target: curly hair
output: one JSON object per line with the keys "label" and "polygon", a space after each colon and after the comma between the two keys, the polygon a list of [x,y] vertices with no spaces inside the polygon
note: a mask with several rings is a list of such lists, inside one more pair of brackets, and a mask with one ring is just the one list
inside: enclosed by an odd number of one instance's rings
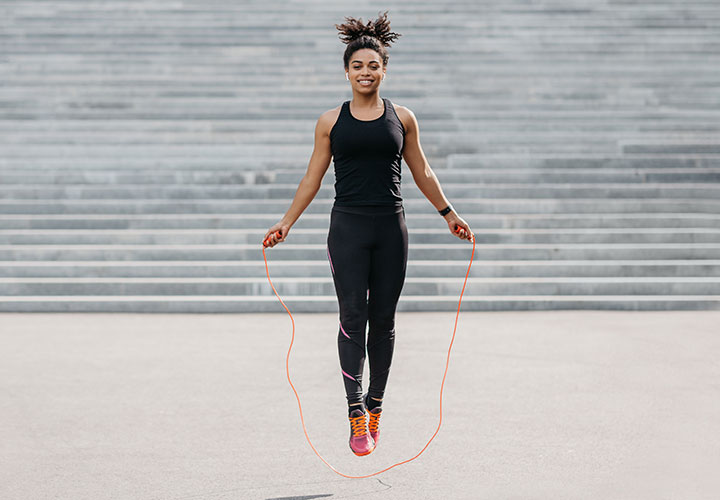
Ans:
{"label": "curly hair", "polygon": [[353,17],[345,17],[346,23],[334,25],[340,33],[339,36],[343,43],[347,44],[343,57],[344,67],[348,68],[350,58],[355,51],[366,48],[374,50],[382,57],[383,66],[387,65],[389,57],[388,50],[384,47],[389,47],[391,42],[394,42],[401,34],[390,31],[390,23],[387,19],[387,10],[384,13],[380,14],[376,20],[368,20],[367,24],[362,24],[362,18],[357,19]]}

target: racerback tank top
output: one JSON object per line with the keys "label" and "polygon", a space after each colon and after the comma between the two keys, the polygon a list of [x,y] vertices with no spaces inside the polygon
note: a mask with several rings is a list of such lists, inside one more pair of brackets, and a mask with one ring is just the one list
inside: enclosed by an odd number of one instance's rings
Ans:
{"label": "racerback tank top", "polygon": [[384,104],[384,112],[379,118],[372,120],[359,120],[350,113],[350,101],[344,102],[336,122],[330,132],[331,147],[334,163],[335,179],[335,199],[333,207],[347,207],[370,206],[402,207],[401,184],[401,169],[402,151],[404,144],[405,130],[390,100],[382,97]]}

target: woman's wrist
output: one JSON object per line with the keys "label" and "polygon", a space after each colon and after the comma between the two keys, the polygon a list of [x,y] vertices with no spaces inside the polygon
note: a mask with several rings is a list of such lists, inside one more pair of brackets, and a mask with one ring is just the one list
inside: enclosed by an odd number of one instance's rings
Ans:
{"label": "woman's wrist", "polygon": [[443,218],[447,221],[445,222],[451,223],[459,220],[460,218],[458,214],[456,213],[454,209],[452,209],[452,210],[443,216]]}
{"label": "woman's wrist", "polygon": [[449,203],[445,208],[438,210],[438,213],[444,217],[453,212],[453,209],[451,205]]}

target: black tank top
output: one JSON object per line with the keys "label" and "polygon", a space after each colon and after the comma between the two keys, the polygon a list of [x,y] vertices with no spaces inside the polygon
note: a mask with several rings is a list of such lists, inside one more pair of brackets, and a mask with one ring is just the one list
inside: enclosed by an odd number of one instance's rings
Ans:
{"label": "black tank top", "polygon": [[389,207],[402,207],[401,184],[401,161],[404,142],[405,130],[390,100],[382,97],[384,104],[384,114],[375,120],[358,120],[350,113],[350,101],[344,102],[337,120],[330,131],[331,149],[333,156],[336,181],[334,207],[384,206]]}

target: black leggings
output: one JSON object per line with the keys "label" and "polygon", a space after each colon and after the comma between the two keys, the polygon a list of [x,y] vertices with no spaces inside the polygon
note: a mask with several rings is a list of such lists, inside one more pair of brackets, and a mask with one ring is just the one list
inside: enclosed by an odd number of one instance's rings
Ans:
{"label": "black leggings", "polygon": [[394,327],[396,307],[405,279],[408,251],[408,236],[403,207],[364,206],[332,208],[327,243],[327,251],[339,306],[338,350],[341,370],[348,404],[359,403],[362,399],[362,378],[366,352],[365,345],[366,323],[369,323],[367,350],[370,371],[369,396],[378,399],[383,399],[393,354],[395,331]]}

